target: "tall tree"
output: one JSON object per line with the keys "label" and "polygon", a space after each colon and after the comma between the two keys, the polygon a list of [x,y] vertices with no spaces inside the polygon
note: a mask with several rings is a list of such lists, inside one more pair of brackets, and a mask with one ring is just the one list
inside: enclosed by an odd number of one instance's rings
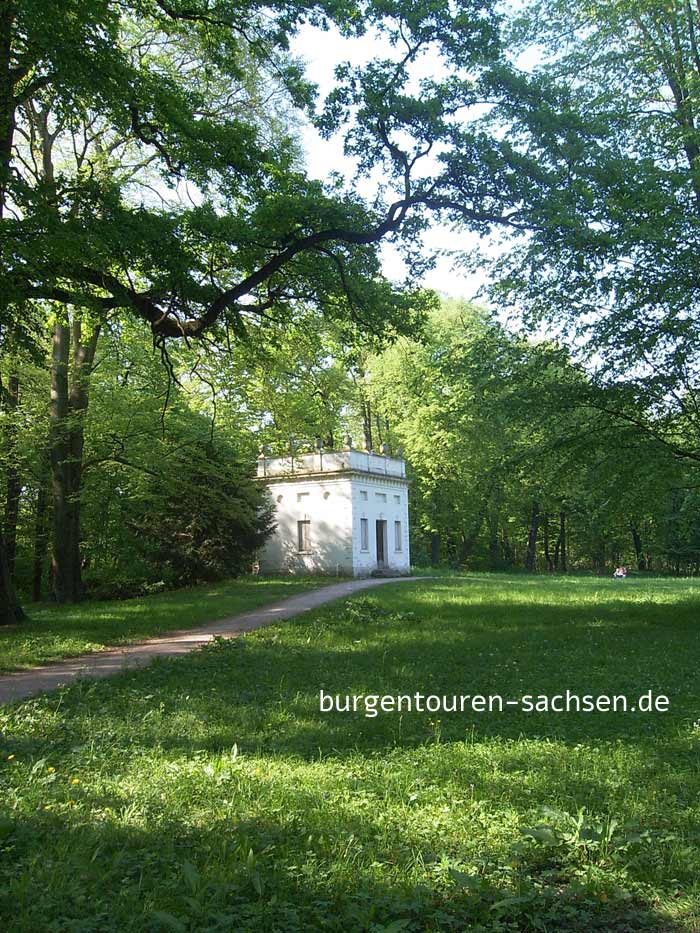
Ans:
{"label": "tall tree", "polygon": [[[530,505],[539,494],[543,454],[549,442],[545,425],[552,419],[559,397],[554,394],[559,381],[579,382],[581,377],[572,369],[567,374],[566,355],[552,346],[533,347],[511,336],[484,311],[454,302],[433,313],[428,324],[424,342],[403,341],[372,363],[370,384],[375,408],[390,416],[392,435],[404,448],[416,482],[417,515],[415,523],[429,539],[436,559],[438,548],[459,564],[469,560],[486,524],[493,524],[495,503],[503,504],[507,489],[516,481]],[[538,525],[526,524],[532,537],[529,551],[533,568]],[[543,408],[542,393],[551,393],[548,408]]]}
{"label": "tall tree", "polygon": [[[502,567],[518,565],[529,570],[580,567],[604,569],[617,555],[632,553],[631,522],[644,533],[643,551],[663,549],[660,532],[669,497],[692,479],[662,444],[628,424],[625,428],[603,409],[623,402],[592,383],[584,368],[573,363],[565,349],[546,341],[535,343],[509,333],[487,311],[449,302],[429,318],[424,342],[403,340],[372,361],[370,385],[375,409],[390,413],[392,441],[403,445],[412,482],[414,553],[419,561],[423,551],[434,562],[445,559],[460,565]],[[692,536],[688,521],[679,514],[679,540],[685,548]]]}
{"label": "tall tree", "polygon": [[58,319],[54,326],[52,343],[50,449],[53,495],[53,519],[52,586],[56,602],[76,602],[82,597],[80,543],[81,539],[80,518],[82,487],[84,439],[84,421],[88,406],[88,392],[90,373],[94,360],[100,329],[99,323],[88,326],[76,315],[71,319]]}
{"label": "tall tree", "polygon": [[7,414],[4,442],[7,461],[6,498],[5,504],[4,527],[7,565],[10,576],[14,576],[16,549],[17,523],[21,491],[21,481],[17,458],[17,425],[16,416],[19,403],[20,381],[18,372],[10,372],[7,387],[0,386],[0,392]]}
{"label": "tall tree", "polygon": [[[492,0],[441,0],[427,7],[402,5],[389,9],[379,1],[290,3],[277,0],[128,0],[124,2],[79,0],[2,0],[0,20],[0,260],[3,275],[2,320],[16,323],[28,341],[33,336],[16,311],[44,300],[100,317],[121,308],[148,324],[163,353],[166,339],[239,339],[272,315],[283,321],[298,300],[310,303],[332,321],[354,321],[369,331],[409,334],[426,303],[412,281],[426,266],[419,249],[426,213],[482,231],[495,222],[519,228],[519,185],[512,146],[500,131],[489,132],[480,124],[482,100],[530,99],[534,91],[524,80],[513,81],[499,38],[499,18]],[[261,118],[261,86],[283,97],[283,108],[310,115],[324,133],[341,133],[361,175],[382,178],[374,196],[364,202],[352,184],[307,179],[284,121]],[[335,87],[317,113],[313,88],[288,52],[290,36],[305,22],[355,35],[373,30],[387,41],[387,57],[360,68],[339,67]],[[377,242],[388,235],[403,249],[413,278],[400,288],[381,277]],[[437,60],[450,79],[421,80],[421,70]]]}
{"label": "tall tree", "polygon": [[672,454],[697,462],[700,457],[700,421],[698,417],[700,314],[700,7],[686,0],[592,2],[536,0],[518,12],[514,30],[524,49],[536,43],[544,52],[535,71],[558,85],[558,107],[545,104],[518,112],[513,128],[529,161],[532,184],[529,218],[532,233],[498,264],[498,300],[520,307],[531,322],[549,321],[576,337],[579,348],[585,347],[602,383],[625,383],[626,393],[608,399],[609,413],[664,443]]}

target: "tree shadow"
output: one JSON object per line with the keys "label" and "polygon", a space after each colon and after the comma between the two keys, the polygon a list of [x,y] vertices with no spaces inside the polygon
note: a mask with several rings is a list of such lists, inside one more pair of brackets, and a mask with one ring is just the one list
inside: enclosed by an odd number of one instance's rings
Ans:
{"label": "tree shadow", "polygon": [[[608,898],[603,891],[581,885],[536,858],[522,858],[518,867],[491,880],[486,872],[470,874],[450,866],[438,848],[426,844],[417,852],[402,844],[400,831],[372,853],[374,858],[392,860],[394,883],[377,876],[376,865],[363,851],[374,827],[338,813],[329,802],[327,812],[308,817],[308,795],[290,785],[288,813],[278,821],[255,817],[244,819],[213,818],[204,826],[162,817],[143,826],[101,822],[81,823],[52,811],[0,823],[3,846],[12,850],[12,862],[1,871],[0,914],[8,919],[7,931],[81,930],[106,932],[127,930],[242,931],[314,930],[357,931],[499,930],[619,933],[679,933],[687,929],[659,908],[635,898]],[[100,813],[107,803],[123,808],[123,799],[83,794],[81,806]],[[42,858],[36,859],[37,840],[44,845]],[[415,863],[421,863],[421,880],[415,880]],[[322,867],[334,863],[333,874]]]}
{"label": "tree shadow", "polygon": [[[506,848],[495,846],[489,865],[476,870],[465,863],[469,827],[450,831],[429,809],[441,802],[452,820],[464,812],[485,820],[508,813],[509,846],[519,840],[519,818],[532,820],[543,805],[621,820],[636,813],[650,836],[639,862],[621,869],[622,884],[638,891],[654,870],[658,888],[693,884],[693,857],[667,853],[700,832],[700,819],[691,804],[698,790],[694,728],[698,691],[696,602],[622,604],[616,595],[580,607],[565,601],[531,606],[498,596],[465,604],[449,580],[431,585],[431,592],[383,589],[381,599],[365,597],[329,607],[243,639],[214,644],[184,659],[166,660],[106,682],[76,684],[56,697],[29,701],[8,714],[6,751],[24,760],[50,755],[58,761],[110,762],[132,782],[139,780],[138,764],[153,754],[172,765],[183,792],[199,798],[203,761],[216,768],[235,751],[247,769],[241,787],[257,801],[231,836],[229,823],[218,824],[213,800],[205,800],[201,831],[156,811],[146,830],[99,825],[97,814],[120,813],[130,803],[119,794],[90,792],[85,802],[88,820],[80,832],[65,815],[54,828],[65,840],[64,857],[75,851],[75,870],[101,846],[127,847],[134,865],[145,864],[149,910],[170,912],[189,929],[216,929],[216,910],[241,929],[285,929],[282,910],[288,911],[288,929],[375,930],[405,918],[407,930],[476,928],[501,920],[520,930],[681,930],[659,910],[634,899],[609,898],[603,883],[580,884],[559,851],[526,846],[510,871]],[[636,696],[647,688],[670,695],[670,711],[663,714],[426,713],[363,715],[319,711],[320,687],[332,694],[499,694],[506,697],[562,691]],[[202,914],[182,899],[184,861],[191,861],[210,892]],[[384,802],[411,801],[426,812],[426,820],[386,823]],[[235,885],[222,880],[210,854],[220,838],[230,839]],[[283,784],[272,807],[247,762],[262,762]],[[20,833],[27,861],[50,832],[35,816]],[[112,889],[118,876],[95,869],[94,886]],[[72,904],[72,871],[55,884]],[[251,849],[261,880],[261,894],[246,860]],[[436,591],[443,604],[439,625],[433,617]],[[342,806],[347,794],[364,802],[353,809]],[[159,853],[169,852],[165,885]],[[349,846],[338,873],[335,852]],[[142,911],[139,929],[150,928]],[[312,770],[320,760],[328,772]],[[230,794],[225,780],[219,795]]]}

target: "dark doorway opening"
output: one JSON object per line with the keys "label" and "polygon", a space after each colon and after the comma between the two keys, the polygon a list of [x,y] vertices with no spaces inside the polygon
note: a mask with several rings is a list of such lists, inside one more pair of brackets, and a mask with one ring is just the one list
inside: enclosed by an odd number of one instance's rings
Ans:
{"label": "dark doorway opening", "polygon": [[382,568],[385,566],[386,558],[386,550],[387,522],[384,520],[376,520],[376,544],[377,564],[378,568]]}

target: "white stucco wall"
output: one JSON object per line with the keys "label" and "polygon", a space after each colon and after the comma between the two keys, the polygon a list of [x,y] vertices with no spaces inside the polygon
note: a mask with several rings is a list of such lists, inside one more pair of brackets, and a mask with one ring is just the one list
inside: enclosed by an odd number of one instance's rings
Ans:
{"label": "white stucco wall", "polygon": [[[276,529],[259,555],[260,569],[264,572],[294,572],[349,574],[353,572],[352,549],[351,482],[349,478],[330,478],[319,481],[300,477],[295,479],[275,480],[268,483],[269,493],[275,506]],[[298,521],[310,520],[310,549],[303,554],[298,551]]]}
{"label": "white stucco wall", "polygon": [[[316,573],[367,575],[378,568],[377,555],[376,520],[386,521],[385,567],[401,573],[410,570],[408,510],[408,490],[401,461],[401,472],[356,472],[355,465],[344,464],[345,472],[331,473],[326,476],[283,475],[274,468],[280,461],[272,461],[273,469],[263,477],[274,505],[277,528],[259,555],[261,572]],[[310,546],[306,552],[298,552],[298,521],[309,520]],[[362,548],[361,519],[367,519],[367,549]],[[396,548],[395,522],[400,522],[401,548]]]}
{"label": "white stucco wall", "polygon": [[[377,569],[376,520],[383,520],[387,521],[385,565],[400,572],[409,571],[410,565],[408,511],[408,490],[405,482],[391,480],[371,475],[358,474],[352,480],[353,528],[353,568],[355,575],[366,575]],[[363,550],[361,546],[361,521],[364,517],[368,522],[368,550]],[[401,550],[396,550],[394,524],[398,520],[401,524]]]}

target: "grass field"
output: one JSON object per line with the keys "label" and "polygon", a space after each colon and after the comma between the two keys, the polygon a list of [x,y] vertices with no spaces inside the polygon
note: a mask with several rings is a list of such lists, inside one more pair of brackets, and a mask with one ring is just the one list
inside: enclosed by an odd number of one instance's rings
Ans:
{"label": "grass field", "polygon": [[[231,642],[213,644],[194,655],[0,710],[0,929],[14,931],[374,931],[700,931],[700,586],[683,581],[558,579],[476,575],[391,585]],[[666,713],[528,713],[512,706],[501,712],[340,714],[319,712],[319,689],[332,694],[499,694],[506,698],[565,693],[637,696],[649,690],[669,695]]]}
{"label": "grass field", "polygon": [[0,671],[12,671],[117,645],[129,643],[177,629],[191,627],[252,609],[335,581],[330,578],[278,578],[244,577],[218,583],[208,584],[156,595],[117,601],[87,602],[76,605],[61,606],[46,604],[26,606],[30,619],[13,627],[0,627]]}

